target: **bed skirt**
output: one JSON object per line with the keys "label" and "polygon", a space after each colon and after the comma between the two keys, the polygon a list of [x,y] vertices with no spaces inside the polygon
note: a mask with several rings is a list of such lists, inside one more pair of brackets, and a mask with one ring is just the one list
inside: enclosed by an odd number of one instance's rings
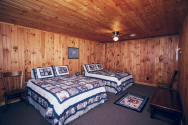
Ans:
{"label": "bed skirt", "polygon": [[133,79],[130,79],[126,81],[119,86],[115,83],[110,81],[104,80],[102,81],[104,82],[106,91],[109,92],[117,94],[119,94],[124,91],[128,88],[134,84],[134,83]]}
{"label": "bed skirt", "polygon": [[86,113],[90,110],[96,107],[101,104],[102,104],[106,101],[108,100],[105,98],[101,100],[98,102],[92,104],[86,107],[85,109],[78,111],[73,115],[72,115],[64,121],[60,120],[58,120],[50,119],[46,118],[46,114],[47,110],[34,100],[33,100],[31,96],[27,96],[27,98],[30,104],[34,106],[46,120],[53,125],[63,125],[67,124],[81,116]]}

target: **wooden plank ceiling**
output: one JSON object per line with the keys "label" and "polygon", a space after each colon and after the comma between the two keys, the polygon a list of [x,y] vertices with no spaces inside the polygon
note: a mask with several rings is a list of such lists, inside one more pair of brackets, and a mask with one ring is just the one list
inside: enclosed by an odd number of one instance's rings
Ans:
{"label": "wooden plank ceiling", "polygon": [[[100,41],[112,41],[112,31],[120,31],[120,40],[133,39],[140,38],[163,35],[171,34],[175,34],[179,32],[181,24],[186,14],[188,7],[187,0],[0,0],[0,21],[11,23],[44,30],[66,34],[86,39]],[[137,35],[134,37],[128,36],[133,33]]]}

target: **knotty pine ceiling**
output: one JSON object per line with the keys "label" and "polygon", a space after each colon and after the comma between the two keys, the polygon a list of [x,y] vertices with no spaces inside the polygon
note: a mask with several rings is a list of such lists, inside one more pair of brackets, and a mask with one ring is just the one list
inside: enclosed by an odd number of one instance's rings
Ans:
{"label": "knotty pine ceiling", "polygon": [[[175,34],[179,32],[182,23],[187,11],[188,7],[188,0],[0,0],[0,21],[5,22],[21,25],[29,27],[36,28],[53,32],[62,33],[86,39],[104,42],[112,41],[112,31],[120,31],[120,40],[133,39],[155,36],[171,34]],[[128,36],[133,33],[137,35],[134,37]]]}

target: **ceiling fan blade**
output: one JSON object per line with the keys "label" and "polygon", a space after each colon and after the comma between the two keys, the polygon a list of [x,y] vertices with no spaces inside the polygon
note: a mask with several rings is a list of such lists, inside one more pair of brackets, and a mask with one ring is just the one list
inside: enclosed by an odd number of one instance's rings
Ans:
{"label": "ceiling fan blade", "polygon": [[129,33],[123,34],[120,33],[119,36],[129,36],[130,34]]}

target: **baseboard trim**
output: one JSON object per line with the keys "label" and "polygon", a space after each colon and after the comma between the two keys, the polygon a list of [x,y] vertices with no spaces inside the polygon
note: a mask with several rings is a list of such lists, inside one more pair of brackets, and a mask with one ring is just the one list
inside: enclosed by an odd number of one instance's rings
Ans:
{"label": "baseboard trim", "polygon": [[[10,103],[7,104],[18,102],[21,100],[19,99],[14,99],[8,102]],[[0,103],[0,106],[4,106],[5,104],[4,100],[3,102],[2,100]]]}
{"label": "baseboard trim", "polygon": [[139,84],[149,86],[157,87],[157,84],[153,83],[147,83],[143,82],[135,81],[136,84]]}

